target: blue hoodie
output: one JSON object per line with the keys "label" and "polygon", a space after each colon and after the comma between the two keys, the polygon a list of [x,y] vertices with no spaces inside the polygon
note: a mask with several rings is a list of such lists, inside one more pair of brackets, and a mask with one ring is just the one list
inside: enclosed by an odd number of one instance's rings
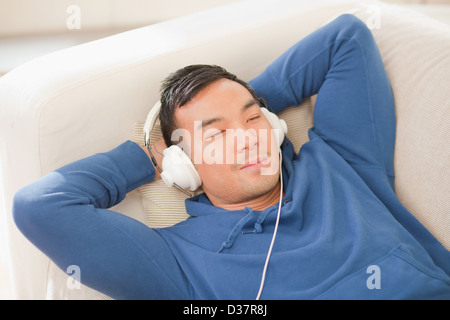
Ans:
{"label": "blue hoodie", "polygon": [[[395,138],[395,120],[393,96],[382,62],[370,32],[360,20],[345,14],[297,43],[250,83],[256,91],[277,111],[300,103],[303,98],[318,93],[314,114],[314,126],[309,132],[310,139],[297,154],[287,138],[282,145],[283,160],[282,171],[285,194],[282,200],[281,220],[266,275],[261,299],[450,299],[450,253],[399,203],[394,190],[393,154]],[[169,228],[151,229],[137,221],[107,209],[121,201],[129,191],[154,179],[155,171],[146,154],[135,143],[128,141],[109,152],[94,155],[65,166],[22,189],[15,195],[13,212],[17,227],[64,271],[70,265],[79,265],[83,283],[118,299],[255,299],[260,285],[262,272],[274,230],[278,204],[261,211],[255,211],[247,207],[242,210],[230,211],[213,206],[204,193],[185,201],[190,218]]]}
{"label": "blue hoodie", "polygon": [[[360,175],[318,136],[311,132],[311,141],[303,146],[299,156],[295,154],[290,142],[285,140],[283,148],[283,167],[285,194],[282,203],[281,219],[262,295],[265,299],[450,299],[450,279],[447,273],[437,266],[429,254],[407,230],[391,215],[394,210],[400,214],[409,214],[396,199],[388,179],[371,167],[366,176],[377,189],[385,190],[381,195],[383,201]],[[191,282],[197,298],[228,299],[242,298],[255,299],[275,223],[278,205],[259,211],[253,211],[250,207],[240,211],[229,211],[214,207],[203,194],[186,201],[186,207],[191,218],[173,227],[156,230],[168,243]],[[444,267],[448,269],[448,252],[442,249]]]}

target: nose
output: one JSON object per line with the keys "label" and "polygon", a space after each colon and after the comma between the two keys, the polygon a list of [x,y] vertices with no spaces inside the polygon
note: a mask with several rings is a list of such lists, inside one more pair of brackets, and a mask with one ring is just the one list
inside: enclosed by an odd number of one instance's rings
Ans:
{"label": "nose", "polygon": [[256,130],[252,129],[237,129],[236,132],[237,143],[236,144],[236,150],[238,153],[242,153],[251,151],[257,148],[258,142],[258,136]]}

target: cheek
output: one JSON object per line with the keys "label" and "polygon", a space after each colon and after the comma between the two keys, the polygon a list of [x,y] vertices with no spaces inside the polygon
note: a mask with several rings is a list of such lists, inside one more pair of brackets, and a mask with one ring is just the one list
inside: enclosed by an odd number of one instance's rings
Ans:
{"label": "cheek", "polygon": [[195,166],[203,182],[203,183],[207,184],[211,182],[220,180],[221,179],[226,175],[224,171],[223,165],[215,164],[209,164],[203,163]]}
{"label": "cheek", "polygon": [[203,163],[199,165],[195,165],[195,167],[202,180],[202,183],[206,186],[211,188],[217,185],[232,184],[233,181],[237,179],[236,172],[234,165],[222,164],[215,164],[217,163],[209,164]]}
{"label": "cheek", "polygon": [[196,165],[196,168],[201,178],[202,182],[202,186],[205,192],[219,192],[232,187],[232,184],[235,179],[232,178],[233,174],[229,166],[221,164],[213,164],[209,165],[204,163],[200,165]]}
{"label": "cheek", "polygon": [[203,143],[202,155],[202,159],[205,164],[210,165],[218,164],[222,164],[226,163],[226,155],[227,153],[226,148],[226,144],[225,139],[221,138],[216,138],[211,141]]}

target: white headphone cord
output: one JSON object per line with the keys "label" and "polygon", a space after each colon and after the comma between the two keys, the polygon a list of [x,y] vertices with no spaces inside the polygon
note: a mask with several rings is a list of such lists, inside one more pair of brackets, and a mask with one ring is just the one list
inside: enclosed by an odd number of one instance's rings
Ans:
{"label": "white headphone cord", "polygon": [[280,218],[281,212],[282,203],[283,191],[283,185],[282,164],[282,153],[280,148],[280,184],[281,184],[280,189],[280,199],[278,209],[277,217],[273,234],[271,242],[266,259],[264,267],[260,285],[259,291],[257,295],[256,300],[259,300],[262,293],[265,281],[265,278],[270,257],[277,233]]}

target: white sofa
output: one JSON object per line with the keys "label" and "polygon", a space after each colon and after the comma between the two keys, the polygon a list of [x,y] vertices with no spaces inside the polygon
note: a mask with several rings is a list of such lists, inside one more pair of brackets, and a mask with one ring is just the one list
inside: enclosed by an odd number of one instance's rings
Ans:
{"label": "white sofa", "polygon": [[[447,140],[450,135],[450,27],[419,14],[395,6],[374,2],[321,0],[248,0],[120,34],[53,53],[20,66],[0,79],[0,109],[1,195],[3,199],[0,213],[6,215],[8,222],[8,234],[14,297],[18,299],[109,299],[94,290],[73,284],[64,270],[59,270],[16,229],[11,216],[11,204],[14,193],[21,187],[65,164],[98,152],[110,150],[128,138],[137,141],[141,138],[140,127],[149,109],[158,98],[160,82],[167,74],[187,64],[208,63],[221,65],[247,80],[255,76],[282,52],[301,38],[342,13],[350,12],[361,18],[372,30],[380,49],[394,92],[397,114],[397,143],[395,153],[396,191],[401,201],[446,247],[450,249],[450,145]],[[160,217],[153,219],[149,204],[155,201],[147,193],[169,193],[162,185],[152,185],[130,192],[125,200],[114,209],[150,225],[175,223]],[[311,114],[313,99],[306,99],[301,109],[290,110],[281,116],[287,118],[291,136],[296,133],[294,144],[298,147],[307,139],[305,133],[312,124]],[[163,201],[154,206],[154,211],[172,203]]]}

